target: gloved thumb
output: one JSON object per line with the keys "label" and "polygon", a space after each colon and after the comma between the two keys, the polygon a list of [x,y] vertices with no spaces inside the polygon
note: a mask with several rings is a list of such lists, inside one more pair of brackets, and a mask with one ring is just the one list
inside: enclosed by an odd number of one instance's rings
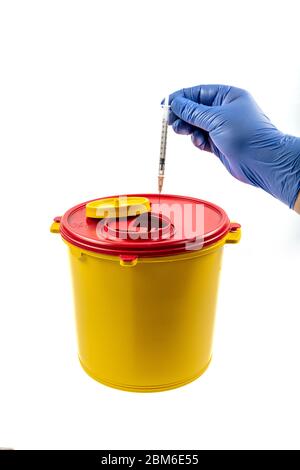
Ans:
{"label": "gloved thumb", "polygon": [[182,96],[178,96],[173,99],[171,103],[171,109],[176,116],[184,121],[189,124],[202,129],[209,132],[215,129],[215,125],[214,120],[216,116],[216,107],[208,106],[201,104],[199,104]]}

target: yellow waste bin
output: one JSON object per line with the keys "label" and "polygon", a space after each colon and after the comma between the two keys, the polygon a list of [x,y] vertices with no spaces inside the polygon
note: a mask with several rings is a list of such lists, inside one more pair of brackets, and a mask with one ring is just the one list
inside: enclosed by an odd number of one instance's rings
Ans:
{"label": "yellow waste bin", "polygon": [[240,225],[230,221],[223,209],[209,202],[194,198],[169,195],[143,194],[99,199],[80,204],[70,209],[61,217],[55,217],[50,231],[59,233],[68,246],[72,272],[78,341],[79,357],[82,367],[91,377],[104,384],[118,389],[140,392],[152,392],[172,389],[188,383],[199,377],[209,365],[212,353],[212,343],[219,276],[224,243],[238,243],[241,234]]}

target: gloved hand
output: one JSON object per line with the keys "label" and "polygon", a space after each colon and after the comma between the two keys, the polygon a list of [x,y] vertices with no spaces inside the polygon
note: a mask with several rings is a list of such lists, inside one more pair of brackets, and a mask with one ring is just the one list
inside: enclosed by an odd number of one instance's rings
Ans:
{"label": "gloved hand", "polygon": [[183,89],[172,94],[169,98],[170,109],[169,122],[176,133],[188,135],[192,134],[192,142],[197,148],[214,153],[233,176],[242,181],[261,188],[293,208],[300,190],[300,139],[280,132],[270,121],[247,91],[233,87],[221,85],[201,85],[191,88]]}

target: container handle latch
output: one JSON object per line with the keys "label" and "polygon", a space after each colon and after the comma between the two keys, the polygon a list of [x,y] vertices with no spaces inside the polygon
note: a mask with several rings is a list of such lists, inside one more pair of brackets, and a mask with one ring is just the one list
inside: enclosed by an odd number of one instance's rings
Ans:
{"label": "container handle latch", "polygon": [[227,235],[226,242],[227,243],[237,243],[240,241],[241,235],[241,226],[240,224],[235,222],[231,222],[229,231]]}
{"label": "container handle latch", "polygon": [[60,228],[61,216],[58,216],[54,218],[52,223],[50,227],[50,232],[53,233],[58,233],[60,232]]}
{"label": "container handle latch", "polygon": [[119,256],[120,260],[120,265],[126,267],[132,267],[136,265],[138,261],[138,257],[133,255],[121,255]]}

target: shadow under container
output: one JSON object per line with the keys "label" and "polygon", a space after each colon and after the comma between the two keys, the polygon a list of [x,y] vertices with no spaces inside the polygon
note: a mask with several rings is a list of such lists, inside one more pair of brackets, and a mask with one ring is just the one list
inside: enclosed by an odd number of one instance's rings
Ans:
{"label": "shadow under container", "polygon": [[210,363],[219,277],[223,248],[226,243],[238,243],[241,234],[240,225],[230,221],[224,210],[213,204],[199,199],[169,195],[143,194],[99,199],[80,204],[70,209],[61,217],[55,218],[51,228],[52,232],[60,233],[68,247],[72,273],[80,363],[89,376],[106,385],[123,390],[139,392],[152,392],[172,389],[193,381],[203,373]]}

